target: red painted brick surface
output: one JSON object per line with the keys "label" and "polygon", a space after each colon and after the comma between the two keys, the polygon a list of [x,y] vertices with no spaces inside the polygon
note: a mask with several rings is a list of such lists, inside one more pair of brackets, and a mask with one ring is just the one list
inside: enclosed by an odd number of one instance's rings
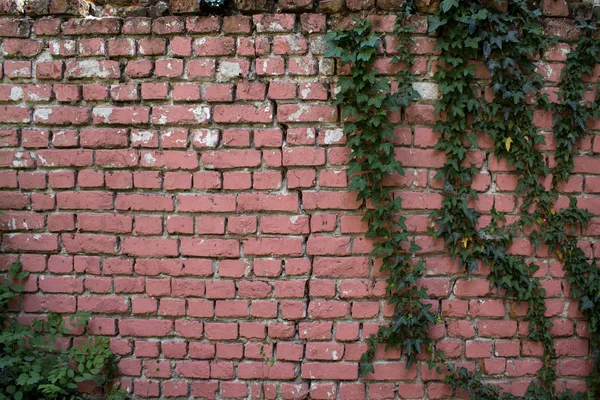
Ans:
{"label": "red painted brick surface", "polygon": [[[282,9],[303,13],[257,13],[253,15],[78,18],[72,2],[55,0],[46,10],[27,18],[9,3],[0,2],[1,75],[0,81],[0,228],[2,232],[0,268],[4,270],[17,258],[30,273],[21,305],[23,316],[41,316],[46,312],[91,311],[90,334],[111,336],[111,349],[122,358],[119,364],[123,382],[137,397],[245,398],[249,396],[286,399],[445,398],[450,388],[422,363],[407,370],[397,350],[377,349],[374,373],[359,381],[357,361],[366,348],[364,341],[393,311],[386,303],[385,276],[368,256],[373,244],[363,236],[368,228],[361,218],[365,205],[347,190],[347,156],[339,110],[331,105],[336,73],[348,73],[324,56],[324,34],[333,26],[341,26],[348,21],[331,14],[344,11],[343,1],[280,1]],[[406,167],[405,177],[393,176],[386,181],[403,201],[409,229],[414,232],[427,263],[427,276],[421,280],[446,322],[430,329],[449,358],[461,365],[481,368],[486,376],[518,395],[541,365],[539,345],[528,341],[523,308],[490,292],[485,267],[469,279],[444,252],[444,246],[427,235],[429,211],[441,206],[440,183],[433,179],[445,156],[432,148],[439,137],[433,131],[436,88],[431,78],[435,67],[434,38],[426,36],[427,14],[436,2],[418,1],[420,12],[415,18],[415,69],[424,98],[393,117],[397,123],[396,154]],[[539,276],[546,291],[558,359],[559,388],[582,388],[591,365],[586,324],[568,295],[560,265],[522,239],[513,244],[510,252],[537,258]],[[580,239],[589,256],[600,256],[600,125],[590,121],[590,136],[578,145],[574,174],[562,191],[577,196],[580,205],[596,215]],[[473,205],[484,214],[495,208],[514,214],[516,179],[508,165],[491,157],[489,139],[480,137],[480,149],[471,151],[470,160],[487,171],[474,178],[481,199]],[[544,0],[546,32],[559,38],[538,63],[549,88],[559,81],[566,53],[577,36],[565,0]],[[379,72],[393,74],[390,58],[396,43],[390,35],[394,15],[371,15],[383,37]],[[551,115],[539,110],[534,121],[548,141],[543,151],[552,152]],[[197,1],[171,0],[172,13],[197,13]],[[374,1],[346,1],[347,10],[372,8]],[[247,11],[262,11],[258,1],[239,6]],[[396,7],[391,1],[376,1],[381,10]]]}

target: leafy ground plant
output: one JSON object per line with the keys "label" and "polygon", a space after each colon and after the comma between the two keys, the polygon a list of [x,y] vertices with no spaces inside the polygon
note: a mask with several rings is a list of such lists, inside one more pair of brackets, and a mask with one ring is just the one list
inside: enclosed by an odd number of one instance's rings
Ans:
{"label": "leafy ground plant", "polygon": [[[58,339],[68,337],[70,330],[83,324],[89,316],[81,313],[71,316],[67,322],[60,314],[48,313],[46,319],[37,319],[29,323],[20,323],[8,306],[18,300],[24,288],[17,283],[28,277],[29,273],[22,270],[20,262],[16,261],[10,268],[7,275],[0,284],[0,318],[3,327],[0,337],[0,399],[72,399],[102,398],[108,400],[118,400],[127,398],[127,392],[117,390],[118,384],[113,384],[116,371],[116,356],[110,352],[108,338],[92,337],[81,343],[63,348],[57,346]],[[94,383],[97,389],[94,394],[81,393],[79,384]]]}

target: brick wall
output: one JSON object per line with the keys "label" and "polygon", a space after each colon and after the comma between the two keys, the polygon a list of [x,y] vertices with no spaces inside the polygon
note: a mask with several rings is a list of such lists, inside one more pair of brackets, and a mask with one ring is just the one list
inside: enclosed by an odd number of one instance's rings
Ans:
{"label": "brick wall", "polygon": [[[23,321],[50,312],[91,311],[90,334],[110,335],[112,351],[123,357],[119,365],[124,384],[138,397],[245,398],[250,395],[289,399],[445,398],[449,389],[423,363],[406,370],[396,351],[378,351],[374,374],[358,380],[358,360],[365,349],[364,339],[391,314],[385,300],[385,278],[367,255],[371,249],[361,217],[363,207],[347,189],[346,165],[348,157],[338,111],[331,103],[336,71],[335,61],[324,57],[326,31],[349,22],[348,11],[374,8],[373,1],[284,1],[277,5],[237,1],[238,11],[229,16],[168,15],[199,11],[196,1],[177,0],[160,18],[160,6],[120,8],[57,0],[29,2],[24,15],[17,1],[0,1],[1,68],[0,73],[0,190],[1,269],[18,258],[31,273],[20,305]],[[444,244],[427,236],[428,213],[440,205],[439,183],[433,178],[445,157],[432,149],[438,138],[432,130],[437,89],[432,80],[435,38],[427,36],[427,14],[436,6],[422,0],[414,20],[417,87],[424,99],[397,115],[396,153],[406,168],[406,176],[388,180],[402,195],[409,225],[427,261],[426,285],[445,321],[430,330],[449,357],[463,365],[480,367],[493,383],[501,383],[514,394],[522,394],[541,362],[542,347],[527,340],[521,318],[524,310],[490,292],[485,267],[469,280],[444,252]],[[560,265],[543,250],[536,254],[526,240],[517,240],[510,251],[538,259],[558,354],[559,388],[582,389],[590,369],[586,324],[568,296]],[[580,238],[588,256],[600,256],[600,126],[596,123],[579,146],[572,178],[563,188],[597,217]],[[516,211],[515,178],[505,164],[491,157],[485,141],[472,157],[485,172],[476,177],[480,210]],[[567,52],[579,33],[565,1],[544,1],[546,33],[561,39],[538,61],[549,88],[557,83]],[[378,0],[371,18],[382,35],[382,56],[376,67],[382,74],[394,74],[390,53],[395,1]],[[551,115],[538,111],[534,122],[547,136],[545,151],[552,152]],[[119,17],[79,18],[87,13]]]}

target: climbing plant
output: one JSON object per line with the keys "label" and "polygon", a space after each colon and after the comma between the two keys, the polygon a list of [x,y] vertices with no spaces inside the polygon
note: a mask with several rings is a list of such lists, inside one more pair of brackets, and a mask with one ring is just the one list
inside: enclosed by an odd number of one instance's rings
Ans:
{"label": "climbing plant", "polygon": [[[550,331],[551,324],[545,316],[545,291],[534,275],[538,267],[521,256],[510,254],[508,250],[514,238],[523,226],[531,224],[530,208],[540,201],[548,202],[549,196],[540,182],[548,173],[543,154],[535,148],[543,141],[533,124],[533,115],[528,98],[539,93],[543,80],[535,71],[533,59],[546,45],[538,19],[539,12],[529,10],[523,0],[508,1],[507,11],[484,5],[480,1],[442,2],[439,13],[431,19],[430,31],[438,33],[438,49],[442,51],[439,60],[440,66],[435,76],[443,96],[437,106],[438,113],[444,113],[444,118],[439,118],[435,130],[442,134],[435,148],[446,153],[447,162],[435,177],[444,181],[442,207],[430,215],[438,223],[434,236],[443,238],[451,254],[458,258],[468,274],[478,268],[478,261],[490,266],[489,284],[499,292],[505,291],[519,303],[526,302],[529,308],[524,319],[529,322],[529,339],[543,343],[544,350],[544,367],[539,371],[542,383],[551,390],[555,377],[553,341]],[[493,153],[499,159],[504,159],[515,170],[518,183],[515,192],[523,196],[520,221],[506,226],[503,214],[492,209],[491,222],[485,227],[481,222],[483,216],[471,203],[478,200],[478,195],[472,184],[479,167],[468,158],[478,149],[477,138],[478,133],[489,135],[494,144]],[[478,65],[489,75],[489,86],[480,84],[476,69]],[[546,97],[537,96],[538,102],[545,103]]]}
{"label": "climbing plant", "polygon": [[[540,12],[529,10],[524,1],[507,1],[507,10],[482,6],[480,2],[443,1],[438,15],[432,18],[432,29],[439,32],[442,66],[436,76],[444,95],[437,108],[445,114],[435,128],[443,134],[437,148],[449,154],[449,161],[439,175],[445,182],[443,208],[432,214],[439,226],[436,235],[444,238],[452,253],[460,258],[468,273],[476,268],[478,259],[491,267],[489,278],[491,285],[515,297],[518,302],[526,301],[529,306],[525,320],[529,322],[529,339],[541,342],[544,348],[543,365],[539,372],[542,386],[531,384],[526,397],[550,398],[555,395],[553,383],[556,377],[551,325],[545,316],[545,292],[534,275],[537,267],[521,258],[505,254],[516,233],[530,230],[529,239],[537,247],[542,243],[555,251],[559,261],[563,261],[568,281],[572,282],[570,270],[576,269],[581,280],[597,277],[595,265],[589,264],[574,238],[568,237],[564,227],[584,227],[592,215],[578,208],[573,198],[568,208],[557,212],[555,205],[560,196],[555,183],[567,179],[571,168],[575,141],[586,134],[580,119],[589,117],[595,108],[583,104],[583,89],[571,80],[581,82],[582,74],[578,70],[570,78],[569,64],[565,71],[557,105],[549,105],[547,96],[539,96],[543,80],[535,71],[534,60],[547,46],[538,18]],[[494,156],[499,160],[504,160],[514,169],[518,182],[514,191],[521,196],[520,217],[515,223],[499,228],[498,215],[493,209],[491,222],[487,227],[478,229],[479,214],[467,205],[470,199],[476,199],[477,194],[469,187],[478,168],[466,163],[463,143],[467,142],[476,147],[475,131],[489,135],[494,144]],[[533,125],[533,111],[529,104],[534,98],[537,107],[556,109],[555,134],[558,143],[557,157],[561,158],[553,169],[549,169],[546,157],[536,146],[545,142]],[[463,97],[464,90],[456,85],[460,72],[469,79],[468,88],[473,96],[489,91],[493,101],[471,101]],[[471,62],[480,60],[490,73],[489,89],[478,86]],[[584,73],[590,73],[589,47],[595,41],[589,36],[570,58],[588,58]],[[473,107],[466,113],[457,111],[457,101],[463,99],[463,105]],[[550,173],[554,173],[551,187],[547,190],[542,183]],[[462,212],[451,206],[457,196]],[[570,132],[575,123],[581,126],[575,133]],[[575,288],[574,299],[583,299]],[[571,114],[564,107],[578,110]],[[463,369],[457,376],[468,376]],[[458,385],[465,380],[452,379]],[[597,62],[591,59],[591,69]]]}
{"label": "climbing plant", "polygon": [[597,22],[580,21],[581,36],[574,46],[573,50],[568,53],[557,93],[557,100],[549,105],[549,109],[554,113],[553,130],[556,143],[556,149],[554,155],[555,165],[553,173],[554,182],[568,182],[569,175],[574,166],[573,155],[577,141],[585,138],[587,133],[586,124],[593,118],[600,119],[600,103],[598,97],[593,101],[586,99],[586,84],[583,78],[593,76],[596,64],[600,63],[600,40],[593,34],[597,34],[598,26]]}
{"label": "climbing plant", "polygon": [[408,248],[403,248],[403,244],[409,241],[405,217],[401,215],[402,201],[385,183],[385,178],[395,174],[404,174],[401,162],[396,159],[393,142],[394,128],[389,118],[389,113],[396,113],[419,97],[412,86],[413,78],[409,70],[414,61],[406,48],[411,42],[406,35],[411,29],[407,22],[413,6],[409,1],[396,21],[395,32],[401,39],[394,62],[404,64],[404,69],[399,73],[397,90],[393,93],[388,78],[378,76],[373,64],[376,58],[379,39],[368,20],[355,20],[351,29],[329,32],[326,38],[328,45],[327,56],[338,58],[343,66],[351,66],[349,75],[339,77],[335,105],[342,105],[342,115],[347,144],[351,151],[348,173],[351,177],[350,190],[357,192],[358,199],[368,204],[364,217],[369,223],[367,237],[375,241],[371,256],[381,261],[381,271],[388,272],[387,291],[389,302],[395,309],[389,325],[381,327],[377,334],[367,339],[369,348],[360,361],[361,376],[373,371],[372,362],[377,343],[385,343],[386,348],[399,348],[407,357],[407,367],[411,365],[424,347],[433,350],[434,341],[427,336],[428,326],[439,321],[439,316],[431,309],[432,305],[425,302],[428,298],[426,289],[415,284],[424,271],[424,261],[412,262],[410,255],[420,249],[413,240]]}
{"label": "climbing plant", "polygon": [[[544,351],[538,382],[529,386],[526,397],[532,399],[581,399],[585,395],[568,392],[555,393],[556,364],[551,322],[546,316],[545,291],[536,275],[539,267],[525,257],[508,251],[516,239],[524,235],[537,249],[543,244],[563,264],[571,294],[588,320],[596,362],[599,358],[600,288],[598,268],[577,245],[576,233],[587,225],[592,214],[578,208],[574,197],[566,208],[557,209],[561,199],[558,185],[568,180],[576,141],[586,136],[586,122],[600,116],[598,102],[589,101],[583,80],[600,60],[600,41],[591,34],[596,24],[582,23],[583,35],[568,57],[555,102],[542,93],[543,78],[536,72],[537,60],[551,42],[544,35],[539,11],[530,9],[525,0],[511,0],[494,2],[442,0],[436,14],[429,21],[429,32],[437,35],[439,55],[435,77],[442,95],[437,104],[438,118],[435,129],[441,135],[436,149],[445,153],[447,161],[435,177],[443,182],[441,208],[430,215],[437,225],[431,234],[443,239],[448,250],[470,274],[482,264],[490,267],[490,288],[527,306],[528,339],[542,344]],[[399,90],[392,94],[388,80],[377,75],[373,67],[379,39],[368,21],[356,21],[350,29],[328,33],[328,55],[351,67],[349,75],[339,77],[336,104],[342,105],[345,132],[351,149],[350,162],[351,187],[368,206],[364,217],[369,223],[368,236],[376,241],[372,256],[382,260],[382,270],[389,272],[388,291],[394,314],[389,324],[368,339],[369,348],[361,360],[361,373],[370,372],[376,344],[383,342],[388,347],[399,347],[408,358],[408,367],[424,347],[431,351],[430,367],[445,359],[425,333],[430,324],[440,321],[427,302],[427,292],[415,284],[423,272],[423,262],[413,263],[400,245],[409,241],[399,199],[384,184],[385,177],[403,170],[393,151],[393,126],[386,115],[419,98],[411,86],[415,78],[407,71],[413,61],[408,51],[410,29],[406,23],[415,6],[409,1],[398,18],[395,33],[401,38],[395,61],[406,66],[396,78]],[[476,207],[479,196],[474,184],[474,177],[487,173],[485,160],[478,160],[478,155],[489,150],[497,162],[506,162],[516,178],[514,191],[518,198],[517,210],[504,207],[501,213],[494,205],[487,215]],[[454,390],[462,389],[474,399],[513,399],[498,387],[484,384],[482,374],[446,363],[448,370],[446,380]],[[554,114],[553,130],[557,148],[554,157],[539,150],[546,141],[533,124],[535,108],[551,110]],[[597,369],[590,379],[587,398],[593,398],[598,377]],[[488,136],[493,144],[491,150],[480,146]],[[508,224],[505,212],[519,214]],[[408,253],[418,250],[413,240]]]}
{"label": "climbing plant", "polygon": [[[600,26],[597,20],[592,22],[580,21],[581,35],[573,50],[569,52],[562,74],[556,101],[550,104],[549,108],[553,113],[553,130],[556,143],[556,150],[554,155],[555,165],[553,169],[553,187],[569,180],[569,172],[574,166],[573,156],[577,142],[586,136],[586,125],[593,119],[600,120],[600,84],[590,87],[592,100],[586,96],[586,85],[583,78],[593,76],[596,65],[600,64],[600,40],[597,35]],[[571,197],[569,207],[556,212],[547,213],[543,222],[546,228],[538,235],[538,239],[550,247],[555,253],[559,261],[563,262],[566,279],[569,284],[571,296],[580,303],[580,309],[588,322],[588,330],[591,334],[591,347],[596,367],[588,380],[590,398],[600,396],[600,274],[594,258],[590,264],[584,252],[577,244],[577,231],[586,227],[592,216],[589,212],[578,208],[576,200]]]}

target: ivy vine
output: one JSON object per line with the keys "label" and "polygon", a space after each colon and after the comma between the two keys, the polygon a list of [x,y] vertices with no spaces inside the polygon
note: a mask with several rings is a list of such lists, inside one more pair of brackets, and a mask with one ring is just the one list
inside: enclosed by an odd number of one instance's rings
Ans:
{"label": "ivy vine", "polygon": [[[569,180],[569,172],[574,166],[573,155],[577,141],[585,138],[587,124],[593,119],[600,120],[600,83],[588,89],[595,91],[595,101],[586,100],[586,87],[584,76],[593,76],[594,67],[600,63],[600,41],[596,35],[600,25],[597,20],[592,22],[580,21],[581,35],[573,50],[568,54],[565,68],[562,72],[557,101],[551,104],[549,108],[553,113],[553,131],[557,147],[554,155],[555,165],[553,172],[553,187]],[[580,302],[580,309],[588,323],[588,330],[591,335],[590,342],[595,365],[592,375],[588,378],[589,398],[597,398],[600,393],[600,274],[594,258],[590,264],[582,249],[577,244],[577,227],[585,228],[593,215],[588,212],[578,208],[576,200],[571,197],[569,207],[558,212],[549,214],[544,221],[546,229],[540,233],[539,239],[549,246],[556,254],[558,259],[563,262],[566,279],[570,286],[573,299]],[[570,231],[565,231],[566,226]]]}
{"label": "ivy vine", "polygon": [[[572,197],[568,208],[557,212],[555,206],[559,196],[556,183],[567,180],[573,164],[573,148],[577,140],[585,136],[585,121],[597,113],[596,105],[586,106],[583,101],[582,75],[591,72],[598,58],[598,41],[587,36],[569,57],[571,61],[564,72],[558,104],[549,104],[547,96],[541,96],[542,79],[535,71],[534,60],[547,46],[539,20],[539,10],[530,11],[525,1],[509,0],[506,12],[494,7],[485,7],[479,1],[459,2],[448,0],[442,2],[438,15],[432,18],[432,29],[440,34],[441,67],[436,75],[444,96],[437,109],[445,115],[435,128],[443,134],[437,148],[446,152],[450,159],[438,176],[444,180],[444,203],[441,210],[431,213],[439,227],[436,236],[444,238],[452,254],[459,257],[469,273],[476,267],[478,259],[490,266],[490,284],[516,298],[517,302],[527,301],[529,307],[525,319],[529,324],[529,339],[542,343],[544,348],[543,365],[539,372],[541,385],[531,384],[526,397],[552,398],[557,395],[553,384],[556,376],[551,324],[545,316],[544,290],[533,275],[538,268],[532,263],[527,264],[524,258],[505,254],[516,234],[530,228],[529,240],[537,247],[545,243],[563,264],[575,300],[582,300],[582,310],[595,309],[595,303],[581,291],[594,285],[598,272],[594,262],[590,264],[574,238],[567,235],[566,228],[584,227],[592,216],[588,212],[577,208],[576,200]],[[503,217],[492,209],[492,222],[486,227],[478,229],[479,213],[468,206],[469,198],[477,199],[477,194],[470,186],[477,168],[467,163],[462,143],[467,142],[476,147],[475,132],[484,132],[493,140],[495,156],[515,169],[518,180],[515,192],[521,195],[520,217],[515,223],[500,227],[497,221]],[[529,104],[531,97],[535,98],[538,107],[552,109],[556,115],[554,126],[555,136],[558,143],[556,167],[550,169],[546,158],[536,145],[544,143],[533,124],[533,111]],[[479,87],[471,61],[483,61],[491,76],[489,84],[494,101],[470,100],[487,89]],[[464,388],[474,386],[458,378],[469,374],[462,370],[451,380]],[[551,188],[547,191],[542,182],[551,172],[553,176]],[[460,85],[461,75],[466,78],[466,88]],[[573,74],[570,68],[575,63],[579,64]],[[460,111],[462,105],[469,113]],[[488,398],[480,395],[472,398]]]}
{"label": "ivy vine", "polygon": [[[539,11],[530,9],[525,0],[507,0],[507,9],[477,0],[442,0],[437,14],[429,19],[429,32],[437,34],[439,55],[435,78],[442,96],[437,104],[439,141],[435,148],[445,153],[447,161],[435,177],[442,181],[443,206],[430,215],[437,227],[431,234],[443,239],[448,250],[470,275],[481,263],[490,267],[489,286],[502,294],[528,306],[524,320],[528,322],[529,339],[541,343],[544,350],[538,383],[531,384],[525,396],[530,399],[584,399],[584,393],[555,393],[556,359],[550,321],[546,316],[545,291],[535,274],[539,268],[525,257],[508,252],[514,239],[525,236],[537,248],[543,243],[562,262],[573,299],[580,302],[580,308],[588,322],[596,365],[600,362],[600,276],[594,260],[589,260],[578,246],[575,234],[589,223],[592,214],[577,207],[577,201],[571,197],[569,207],[558,210],[559,184],[568,180],[573,164],[573,154],[577,141],[586,136],[586,124],[590,118],[600,118],[600,103],[587,101],[584,75],[591,75],[596,64],[600,62],[600,41],[591,34],[598,24],[581,22],[582,36],[568,56],[556,100],[552,102],[542,93],[543,79],[536,71],[536,61],[551,42],[544,37]],[[360,363],[362,374],[374,371],[371,365],[377,343],[401,349],[410,367],[424,347],[431,352],[430,368],[444,361],[444,356],[427,336],[428,325],[439,322],[439,316],[431,310],[426,290],[417,286],[417,280],[424,272],[423,261],[414,263],[400,245],[409,241],[400,201],[383,183],[385,177],[402,171],[402,164],[393,156],[393,126],[387,118],[388,112],[395,112],[419,98],[411,86],[415,78],[407,71],[414,61],[408,51],[411,29],[405,24],[415,5],[408,1],[397,19],[395,32],[401,39],[394,62],[407,65],[396,78],[400,89],[392,94],[388,79],[377,76],[373,68],[379,38],[366,20],[356,22],[350,30],[332,32],[327,35],[328,55],[352,66],[350,75],[339,77],[336,104],[342,106],[345,132],[351,152],[350,161],[351,188],[368,206],[364,217],[369,223],[368,237],[376,241],[371,257],[383,260],[381,270],[388,272],[388,295],[395,312],[389,324],[367,339],[369,346]],[[478,135],[485,135],[493,141],[493,156],[508,163],[517,178],[515,193],[519,196],[518,217],[515,222],[507,223],[505,214],[492,208],[490,216],[483,215],[471,205],[479,198],[472,181],[481,171],[472,158],[479,150]],[[462,389],[473,399],[514,399],[498,387],[484,384],[482,374],[446,363],[448,370],[446,380],[455,390]],[[552,168],[550,156],[539,149],[545,141],[533,124],[534,107],[551,110],[554,114],[553,131],[557,147]],[[600,379],[597,368],[589,380],[588,400],[597,395]],[[409,253],[419,249],[412,240]],[[490,75],[482,78],[481,68]]]}
{"label": "ivy vine", "polygon": [[420,97],[412,85],[414,79],[409,70],[414,61],[407,49],[411,42],[408,34],[412,30],[407,21],[415,5],[407,1],[395,25],[395,33],[401,39],[393,62],[402,63],[404,67],[397,77],[398,89],[393,93],[388,78],[378,76],[373,64],[377,56],[377,50],[380,38],[373,30],[370,21],[356,19],[351,29],[328,32],[326,39],[328,46],[326,56],[339,59],[342,65],[351,65],[351,71],[349,75],[339,77],[335,105],[342,105],[342,115],[347,144],[351,150],[348,174],[351,176],[349,189],[357,192],[357,198],[368,204],[364,217],[369,226],[366,236],[375,241],[371,257],[381,260],[381,270],[389,274],[387,281],[387,292],[389,303],[394,305],[394,313],[389,324],[380,328],[377,334],[366,339],[369,347],[362,357],[360,363],[361,376],[374,371],[372,363],[377,343],[385,343],[387,348],[399,348],[407,358],[407,368],[412,365],[423,347],[433,351],[435,342],[427,335],[429,325],[440,321],[438,314],[431,310],[432,305],[425,302],[428,298],[426,288],[415,285],[424,272],[424,260],[413,263],[410,254],[420,250],[413,239],[407,252],[401,246],[410,240],[402,211],[402,200],[384,185],[384,178],[393,174],[404,174],[401,162],[396,159],[393,144],[394,128],[389,119],[389,112],[398,112]]}
{"label": "ivy vine", "polygon": [[586,87],[584,76],[593,76],[594,68],[596,64],[600,63],[600,40],[594,36],[599,27],[597,22],[580,21],[579,27],[582,31],[581,35],[573,50],[569,52],[561,76],[561,80],[557,94],[558,98],[556,102],[552,103],[549,107],[554,116],[553,129],[556,143],[554,175],[554,182],[568,182],[569,174],[574,167],[573,154],[577,141],[583,139],[587,133],[587,124],[591,118],[600,119],[600,102],[597,95],[595,101],[585,101]]}
{"label": "ivy vine", "polygon": [[[508,250],[514,238],[524,225],[531,225],[532,217],[528,210],[539,201],[549,202],[549,195],[540,181],[549,173],[542,153],[535,147],[543,141],[533,124],[533,113],[528,101],[528,94],[539,94],[543,80],[535,71],[533,59],[547,44],[543,37],[538,11],[530,11],[523,0],[509,0],[507,12],[475,1],[446,1],[442,2],[438,15],[431,18],[430,32],[438,32],[439,66],[435,76],[443,96],[437,106],[438,114],[444,112],[444,118],[439,119],[434,129],[442,134],[435,148],[446,153],[447,162],[435,177],[444,181],[442,208],[431,213],[438,227],[433,236],[443,238],[451,254],[458,258],[468,274],[477,269],[479,261],[490,267],[490,286],[515,298],[518,303],[527,302],[528,310],[524,320],[529,321],[529,339],[542,343],[544,348],[543,366],[540,372],[541,383],[551,391],[555,377],[553,339],[550,333],[551,323],[545,316],[545,291],[534,275],[538,267],[521,256],[510,254]],[[477,132],[489,135],[494,144],[493,154],[498,158],[506,160],[516,171],[518,182],[515,192],[523,196],[520,220],[515,224],[504,225],[504,215],[492,209],[491,224],[482,227],[480,213],[469,203],[478,200],[477,191],[472,187],[473,177],[480,169],[468,159],[470,151],[477,149]],[[489,72],[490,78],[486,88],[476,75],[476,62],[481,62]],[[490,91],[492,99],[484,99],[485,91]],[[538,103],[548,101],[545,97],[537,96]]]}

